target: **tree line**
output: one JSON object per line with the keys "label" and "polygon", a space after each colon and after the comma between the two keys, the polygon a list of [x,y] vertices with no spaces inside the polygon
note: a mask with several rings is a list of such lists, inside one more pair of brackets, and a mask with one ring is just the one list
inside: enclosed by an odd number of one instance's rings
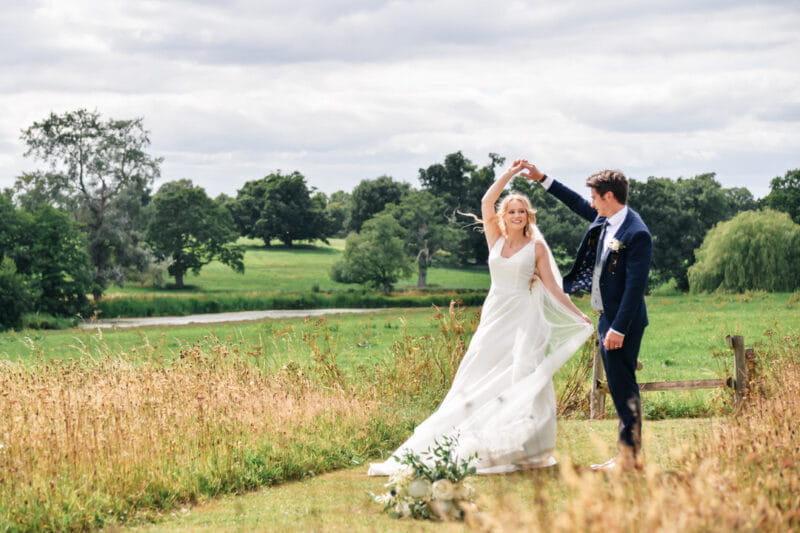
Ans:
{"label": "tree line", "polygon": [[[486,264],[488,252],[480,227],[469,214],[479,212],[481,198],[506,160],[491,152],[485,165],[478,166],[458,151],[418,172],[419,187],[384,176],[363,180],[351,191],[339,191],[327,195],[310,186],[301,172],[276,172],[245,183],[234,196],[222,195],[212,199],[188,178],[167,182],[152,192],[163,160],[149,154],[150,138],[141,118],[126,120],[103,118],[98,112],[82,109],[61,114],[52,113],[21,132],[27,156],[43,167],[18,177],[13,188],[0,193],[0,327],[18,327],[24,314],[34,312],[67,317],[91,313],[91,298],[98,300],[110,284],[153,283],[164,269],[181,289],[187,272],[197,273],[214,259],[243,272],[244,248],[235,243],[240,236],[261,239],[266,247],[276,240],[291,248],[297,242],[346,238],[345,251],[330,273],[333,279],[347,283],[361,283],[389,292],[398,280],[416,271],[419,286],[426,286],[430,265],[465,268]],[[679,290],[688,290],[695,258],[709,230],[741,213],[770,208],[787,214],[792,225],[800,222],[800,169],[772,179],[770,193],[757,202],[746,188],[723,188],[713,173],[678,179],[651,177],[643,181],[631,180],[629,204],[641,213],[652,231],[655,244],[651,285],[673,282]],[[511,187],[528,195],[538,210],[538,222],[561,267],[567,267],[583,233],[584,223],[537,185],[518,177]]]}

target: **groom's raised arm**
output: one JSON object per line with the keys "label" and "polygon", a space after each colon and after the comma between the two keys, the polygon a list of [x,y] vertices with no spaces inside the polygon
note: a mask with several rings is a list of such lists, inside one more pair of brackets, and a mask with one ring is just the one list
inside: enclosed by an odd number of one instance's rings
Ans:
{"label": "groom's raised arm", "polygon": [[539,171],[537,167],[526,160],[522,160],[522,166],[529,171],[527,174],[522,174],[522,176],[532,180],[541,183],[546,190],[557,198],[575,213],[588,221],[593,222],[597,217],[597,212],[584,197],[554,179]]}
{"label": "groom's raised arm", "polygon": [[586,199],[571,189],[556,180],[545,176],[545,180],[541,182],[548,192],[553,195],[578,215],[590,222],[594,221],[597,216],[597,212]]}

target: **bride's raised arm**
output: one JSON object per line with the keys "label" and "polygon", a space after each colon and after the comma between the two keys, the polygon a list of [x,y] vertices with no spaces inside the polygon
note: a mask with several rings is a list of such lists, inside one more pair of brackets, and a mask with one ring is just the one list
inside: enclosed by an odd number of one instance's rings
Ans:
{"label": "bride's raised arm", "polygon": [[484,233],[490,250],[496,242],[502,236],[496,213],[495,206],[498,199],[511,178],[523,170],[523,164],[524,160],[514,160],[511,166],[488,188],[483,197],[481,203],[481,212],[484,228]]}

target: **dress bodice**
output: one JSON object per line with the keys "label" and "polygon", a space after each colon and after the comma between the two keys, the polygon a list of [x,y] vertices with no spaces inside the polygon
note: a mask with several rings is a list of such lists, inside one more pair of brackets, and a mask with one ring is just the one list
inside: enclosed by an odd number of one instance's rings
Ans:
{"label": "dress bodice", "polygon": [[500,237],[490,251],[488,260],[490,272],[492,290],[511,291],[528,290],[535,268],[535,239],[531,241],[509,258],[501,256],[505,240],[504,236]]}

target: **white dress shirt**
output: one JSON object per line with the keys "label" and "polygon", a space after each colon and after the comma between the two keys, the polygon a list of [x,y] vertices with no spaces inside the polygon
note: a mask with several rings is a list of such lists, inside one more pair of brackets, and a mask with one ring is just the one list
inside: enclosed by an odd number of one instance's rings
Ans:
{"label": "white dress shirt", "polygon": [[607,219],[607,223],[603,245],[603,254],[605,254],[610,242],[614,239],[617,232],[624,221],[628,213],[628,207],[626,205],[616,213]]}

